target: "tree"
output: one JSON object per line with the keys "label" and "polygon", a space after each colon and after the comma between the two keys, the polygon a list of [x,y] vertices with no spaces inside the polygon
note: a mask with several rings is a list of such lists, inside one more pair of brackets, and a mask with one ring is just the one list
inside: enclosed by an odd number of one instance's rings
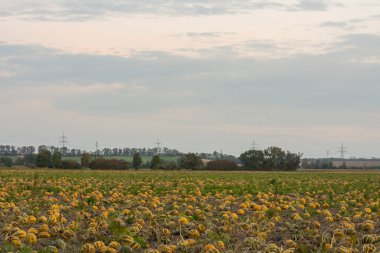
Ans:
{"label": "tree", "polygon": [[249,150],[240,155],[240,159],[244,166],[252,170],[263,170],[264,164],[264,152],[260,150]]}
{"label": "tree", "polygon": [[135,153],[133,156],[133,160],[132,164],[135,169],[138,169],[142,163],[142,159],[139,153]]}
{"label": "tree", "polygon": [[299,166],[301,161],[302,154],[298,153],[299,154],[292,153],[288,151],[287,150],[286,155],[284,169],[286,171],[296,170]]}
{"label": "tree", "polygon": [[286,154],[281,148],[277,147],[270,147],[264,150],[264,164],[263,169],[268,170],[272,170],[276,171],[281,170],[285,170],[286,165],[285,167]]}
{"label": "tree", "polygon": [[159,156],[158,155],[154,155],[156,156],[153,156],[150,164],[150,168],[153,169],[158,169],[160,164],[161,164],[161,160]]}
{"label": "tree", "polygon": [[180,167],[186,169],[197,170],[202,168],[203,167],[203,163],[201,159],[197,155],[193,153],[190,153],[180,157],[178,162]]}
{"label": "tree", "polygon": [[49,150],[45,149],[41,149],[38,154],[37,156],[36,165],[38,167],[51,167],[51,152]]}
{"label": "tree", "polygon": [[83,152],[81,156],[81,166],[84,168],[88,168],[90,163],[91,158],[89,153],[85,152]]}
{"label": "tree", "polygon": [[299,166],[301,159],[302,154],[298,153],[299,154],[292,153],[288,151],[286,152],[281,149],[282,148],[276,147],[270,147],[264,150],[251,150],[247,151],[240,155],[240,159],[246,168],[253,170],[266,170],[285,171],[296,170]]}
{"label": "tree", "polygon": [[55,168],[61,168],[62,164],[62,154],[58,151],[57,150],[55,151],[54,152],[52,156],[52,167]]}

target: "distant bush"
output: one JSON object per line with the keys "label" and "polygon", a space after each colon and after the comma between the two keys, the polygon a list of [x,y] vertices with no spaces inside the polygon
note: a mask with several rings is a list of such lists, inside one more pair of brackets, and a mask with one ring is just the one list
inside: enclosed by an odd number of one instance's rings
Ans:
{"label": "distant bush", "polygon": [[23,160],[24,164],[23,165],[30,167],[36,167],[37,155],[35,154],[26,154],[28,155],[24,155]]}
{"label": "distant bush", "polygon": [[37,166],[36,165],[37,155],[35,154],[27,154],[23,156],[19,156],[13,161],[13,165],[20,166],[25,166],[33,168]]}
{"label": "distant bush", "polygon": [[62,160],[61,164],[61,168],[64,169],[81,169],[81,164],[78,162],[74,160]]}
{"label": "distant bush", "polygon": [[12,167],[13,163],[13,161],[11,157],[1,157],[0,160],[0,167],[3,166],[8,167]]}
{"label": "distant bush", "polygon": [[17,166],[21,166],[25,165],[25,161],[24,157],[20,156],[19,156],[14,160],[13,164]]}
{"label": "distant bush", "polygon": [[90,162],[89,167],[91,169],[95,169],[114,170],[123,170],[128,169],[128,164],[127,162],[123,160],[111,159],[98,158]]}
{"label": "distant bush", "polygon": [[177,163],[172,161],[163,161],[163,163],[162,161],[160,165],[159,163],[159,169],[162,170],[175,170],[179,169],[179,167]]}
{"label": "distant bush", "polygon": [[238,165],[234,162],[233,161],[219,160],[214,160],[216,161],[211,161],[207,163],[206,168],[208,170],[223,170],[228,171],[233,170],[237,170],[239,169]]}

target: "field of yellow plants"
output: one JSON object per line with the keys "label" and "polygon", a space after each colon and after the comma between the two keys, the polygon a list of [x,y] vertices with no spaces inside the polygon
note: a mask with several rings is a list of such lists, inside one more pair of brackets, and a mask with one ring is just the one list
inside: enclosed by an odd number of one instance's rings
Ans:
{"label": "field of yellow plants", "polygon": [[84,252],[88,253],[103,252],[205,252],[209,253],[226,252],[340,252],[380,252],[380,172],[306,172],[284,173],[222,172],[173,172],[145,171],[141,172],[36,170],[0,170],[0,252]]}

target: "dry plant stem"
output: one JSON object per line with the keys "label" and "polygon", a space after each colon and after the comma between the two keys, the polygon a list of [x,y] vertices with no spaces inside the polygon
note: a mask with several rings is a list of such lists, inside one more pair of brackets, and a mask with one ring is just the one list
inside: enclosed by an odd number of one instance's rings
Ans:
{"label": "dry plant stem", "polygon": [[184,239],[182,235],[182,230],[180,222],[179,224],[179,231],[181,240],[183,241]]}

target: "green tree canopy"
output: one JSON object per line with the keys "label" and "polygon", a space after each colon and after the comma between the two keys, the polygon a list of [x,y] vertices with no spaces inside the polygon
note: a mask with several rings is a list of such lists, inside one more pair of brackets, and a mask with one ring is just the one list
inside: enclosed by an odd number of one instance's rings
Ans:
{"label": "green tree canopy", "polygon": [[61,168],[62,166],[62,155],[59,151],[55,151],[52,156],[52,167],[55,168]]}
{"label": "green tree canopy", "polygon": [[153,156],[150,164],[150,168],[153,169],[158,169],[160,164],[161,164],[161,160],[159,156],[158,155],[154,155],[156,156]]}
{"label": "green tree canopy", "polygon": [[281,149],[282,148],[276,147],[270,147],[264,150],[250,150],[245,152],[240,155],[240,159],[244,166],[252,170],[287,171],[295,170],[300,166],[301,158],[302,154],[298,153],[299,154],[292,153],[288,151],[286,152]]}
{"label": "green tree canopy", "polygon": [[84,168],[88,168],[90,163],[91,157],[89,153],[85,152],[83,154],[82,152],[81,159],[81,166]]}
{"label": "green tree canopy", "polygon": [[52,160],[51,157],[51,152],[49,150],[43,149],[41,150],[40,150],[37,156],[36,162],[36,166],[39,167],[51,167]]}
{"label": "green tree canopy", "polygon": [[180,157],[178,162],[180,167],[186,169],[197,170],[202,168],[203,167],[203,163],[200,157],[193,153],[190,153]]}
{"label": "green tree canopy", "polygon": [[132,166],[136,169],[137,169],[141,166],[142,162],[142,159],[139,153],[135,153],[133,156]]}

